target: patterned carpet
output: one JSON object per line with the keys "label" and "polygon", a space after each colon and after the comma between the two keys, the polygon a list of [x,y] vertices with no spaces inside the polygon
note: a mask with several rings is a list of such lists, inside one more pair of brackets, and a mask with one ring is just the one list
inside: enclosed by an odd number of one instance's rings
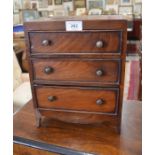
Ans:
{"label": "patterned carpet", "polygon": [[131,62],[130,71],[130,79],[128,91],[128,98],[126,99],[131,100],[138,100],[138,96],[139,92],[138,93],[139,89],[139,85],[140,79],[139,80],[140,76],[140,65],[139,61],[133,61]]}
{"label": "patterned carpet", "polygon": [[139,60],[129,60],[131,61],[127,61],[126,64],[125,80],[124,96],[124,100],[138,100],[139,91],[140,75],[140,65]]}

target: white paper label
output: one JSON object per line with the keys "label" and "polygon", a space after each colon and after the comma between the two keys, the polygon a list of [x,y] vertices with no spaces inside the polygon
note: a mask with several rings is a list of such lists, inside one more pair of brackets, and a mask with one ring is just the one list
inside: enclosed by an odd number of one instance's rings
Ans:
{"label": "white paper label", "polygon": [[82,21],[66,21],[65,25],[66,23],[66,31],[82,31],[83,29]]}

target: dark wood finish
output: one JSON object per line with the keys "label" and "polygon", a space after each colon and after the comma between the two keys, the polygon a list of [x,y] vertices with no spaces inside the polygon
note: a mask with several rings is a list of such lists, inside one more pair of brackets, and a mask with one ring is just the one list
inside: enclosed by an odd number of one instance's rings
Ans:
{"label": "dark wood finish", "polygon": [[[65,87],[53,86],[47,87],[43,86],[45,87],[36,87],[36,90],[38,105],[41,108],[45,108],[49,109],[65,111],[69,110],[73,110],[92,113],[93,112],[98,113],[96,112],[105,113],[110,113],[115,114],[117,109],[118,95],[119,90],[117,89],[112,89],[106,88],[108,89],[96,88],[74,87]],[[104,101],[99,105],[97,101],[98,100],[101,99]],[[49,99],[49,97],[52,97],[52,100]]]}
{"label": "dark wood finish", "polygon": [[[103,122],[108,121],[113,125],[118,127],[118,132],[120,128],[122,105],[124,81],[125,60],[126,52],[127,26],[127,21],[118,16],[103,16],[99,17],[95,16],[88,17],[66,17],[52,18],[39,21],[25,22],[25,28],[27,51],[30,67],[30,75],[34,106],[37,120],[37,126],[40,126],[42,116],[50,117],[61,120],[76,123],[86,123]],[[79,32],[67,32],[65,29],[65,20],[81,20],[83,23],[83,31]],[[49,107],[49,103],[46,96],[50,91],[56,95],[63,93],[62,96],[61,102],[55,101],[57,105]],[[101,108],[97,108],[103,105],[93,105],[96,96],[102,95],[107,98],[107,103],[108,107],[105,111]],[[47,89],[43,89],[40,93],[36,92],[36,87],[41,85],[44,87],[46,85],[52,87],[48,93]],[[91,87],[83,94],[81,90],[71,89],[71,87],[76,87],[77,86],[84,89],[89,87]],[[119,90],[117,95],[108,90],[110,88]],[[49,95],[48,100],[53,101],[57,97]],[[101,104],[104,100],[101,98],[95,103]],[[61,91],[56,88],[65,87]],[[115,116],[107,112],[115,112]],[[81,96],[75,101],[73,97],[78,98],[76,97]],[[100,113],[106,111],[106,115]],[[91,95],[87,101],[88,95]],[[58,104],[59,110],[56,109]],[[68,107],[72,111],[67,110]],[[87,108],[90,111],[86,111]],[[70,101],[69,96],[72,100]],[[70,102],[74,101],[74,103]]]}
{"label": "dark wood finish", "polygon": [[[97,31],[99,32],[93,31],[87,31],[83,32],[31,32],[29,33],[31,48],[31,52],[44,53],[44,54],[49,53],[120,53],[121,43],[122,38],[121,33],[121,31]],[[103,45],[99,47],[98,44],[99,40],[100,41],[104,44]]]}
{"label": "dark wood finish", "polygon": [[[91,112],[74,111],[73,110],[71,111],[65,110],[67,111],[55,110],[51,110],[43,108],[39,108],[39,111],[41,115],[46,117],[51,118],[62,121],[70,123],[71,122],[77,124],[87,124],[102,123],[106,124],[108,121],[108,125],[109,124],[115,128],[117,132],[120,132],[120,127],[119,129],[120,124],[120,120],[119,115],[115,114],[116,115],[107,113],[105,114],[97,112],[95,112],[89,113]],[[36,125],[40,126],[38,127],[42,126],[41,121],[44,119],[41,117],[38,123],[41,123]]]}
{"label": "dark wood finish", "polygon": [[28,147],[23,145],[18,144],[14,144],[13,147],[13,152],[14,150],[13,155],[61,155],[57,153],[53,153],[48,151],[37,149],[32,147]]}
{"label": "dark wood finish", "polygon": [[128,35],[127,33],[128,40],[141,40],[142,38],[142,19],[135,19],[131,22],[133,22],[133,30],[128,32]]}
{"label": "dark wood finish", "polygon": [[[24,153],[36,155],[45,155],[48,150],[51,154],[56,153],[61,154],[62,152],[67,155],[71,154],[72,155],[80,155],[88,153],[98,155],[121,155],[119,154],[128,155],[142,155],[142,145],[141,112],[141,106],[140,102],[136,101],[132,101],[124,102],[123,106],[122,119],[121,131],[123,132],[119,135],[113,131],[115,130],[109,126],[111,125],[107,123],[101,124],[96,124],[84,125],[78,124],[66,123],[45,118],[42,122],[42,128],[36,128],[35,123],[35,118],[34,111],[32,105],[32,101],[19,111],[19,112],[14,115],[14,155],[25,155]],[[35,151],[32,150],[37,150],[37,154]]]}
{"label": "dark wood finish", "polygon": [[127,33],[128,44],[127,45],[127,54],[139,54],[139,50],[141,50],[141,49],[140,45],[141,47],[142,32],[142,19],[135,19],[131,22],[133,22],[133,30]]}
{"label": "dark wood finish", "polygon": [[[44,155],[43,153],[47,154],[49,153],[54,154],[54,155],[58,153],[62,155],[62,154],[65,155],[65,154],[70,155],[82,155],[85,153],[81,152],[75,150],[69,149],[62,147],[61,147],[54,145],[42,142],[32,140],[23,138],[21,137],[14,136],[13,138],[14,142],[14,147],[16,152],[17,148],[19,150],[24,149],[22,150],[23,152],[21,153],[25,153],[24,151],[25,149],[26,153],[30,153],[30,154],[35,152],[36,153],[40,153]],[[29,149],[26,148],[29,147]],[[21,151],[17,152],[20,153],[20,152]],[[91,155],[93,154],[88,154]],[[86,152],[85,154],[87,154]]]}
{"label": "dark wood finish", "polygon": [[133,43],[129,42],[127,44],[127,54],[133,54],[137,53],[138,49],[137,44],[137,42]]}
{"label": "dark wood finish", "polygon": [[[34,78],[35,80],[54,81],[58,81],[56,82],[62,81],[67,83],[71,82],[73,83],[80,82],[82,83],[87,82],[91,82],[100,83],[100,85],[109,84],[119,84],[120,80],[120,73],[121,63],[119,59],[107,60],[109,59],[33,59],[32,62],[34,70]],[[49,69],[49,73],[46,72],[47,69]],[[102,72],[101,75],[99,75],[99,72]]]}

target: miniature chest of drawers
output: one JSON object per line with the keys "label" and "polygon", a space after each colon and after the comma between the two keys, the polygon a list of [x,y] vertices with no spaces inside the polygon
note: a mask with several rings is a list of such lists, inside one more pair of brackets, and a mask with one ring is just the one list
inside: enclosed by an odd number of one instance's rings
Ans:
{"label": "miniature chest of drawers", "polygon": [[[63,121],[75,123],[84,123],[82,124],[108,122],[120,129],[123,94],[124,81],[125,63],[126,42],[127,34],[127,22],[119,16],[95,16],[91,17],[87,16],[88,17],[69,17],[59,18],[54,17],[49,19],[27,22],[25,24],[25,31],[27,48],[27,52],[29,60],[29,68],[34,107],[36,114],[37,126],[41,126],[41,120],[42,116],[49,117]],[[72,24],[80,22],[82,30],[78,30],[70,31],[66,30],[67,25],[67,21],[71,21]]]}

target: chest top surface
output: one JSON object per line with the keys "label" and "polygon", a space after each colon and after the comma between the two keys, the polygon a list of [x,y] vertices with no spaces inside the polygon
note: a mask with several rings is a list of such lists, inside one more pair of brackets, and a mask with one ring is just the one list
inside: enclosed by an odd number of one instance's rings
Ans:
{"label": "chest top surface", "polygon": [[42,18],[35,20],[27,22],[24,23],[25,29],[26,30],[37,30],[39,31],[43,30],[50,31],[62,30],[62,31],[66,30],[66,24],[65,26],[66,21],[82,21],[83,28],[81,29],[86,30],[92,30],[97,29],[95,30],[108,29],[106,30],[115,29],[126,29],[127,21],[126,19],[121,16],[115,15],[103,15],[101,16],[83,16],[77,17],[79,16],[54,17],[46,18]]}

